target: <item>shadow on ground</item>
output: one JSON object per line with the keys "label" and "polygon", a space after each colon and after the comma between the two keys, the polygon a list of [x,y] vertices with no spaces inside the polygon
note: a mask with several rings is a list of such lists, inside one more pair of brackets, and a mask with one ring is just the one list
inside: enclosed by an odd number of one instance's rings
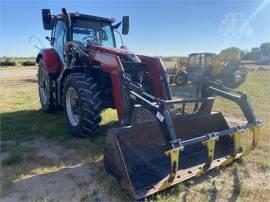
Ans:
{"label": "shadow on ground", "polygon": [[[2,128],[2,133],[1,137],[2,141],[14,140],[19,141],[23,141],[32,140],[34,137],[39,138],[44,138],[61,141],[65,140],[74,139],[69,132],[66,125],[63,114],[59,112],[55,114],[51,114],[45,113],[40,110],[22,110],[24,111],[9,112],[1,114]],[[100,129],[97,134],[96,137],[102,136],[103,137],[106,135],[107,129],[116,125],[116,121],[112,121],[105,124],[106,125],[101,125]]]}
{"label": "shadow on ground", "polygon": [[[62,113],[52,114],[46,114],[39,110],[25,110],[23,111],[11,112],[2,114],[2,140],[1,144],[5,144],[8,142],[16,142],[15,146],[24,148],[20,152],[24,153],[27,147],[35,147],[35,154],[23,157],[19,163],[20,167],[28,168],[19,172],[13,179],[13,188],[6,197],[7,200],[24,200],[26,201],[46,198],[57,200],[73,200],[77,201],[82,200],[94,201],[123,200],[131,200],[124,190],[121,189],[119,184],[110,175],[106,173],[103,164],[103,150],[107,129],[116,125],[116,122],[110,122],[102,126],[95,138],[82,139],[74,138],[68,132]],[[180,190],[174,186],[158,194],[165,195],[175,195],[184,190],[183,201],[189,201],[188,197],[189,195],[188,188],[191,186],[189,181],[182,183],[187,187],[183,190]],[[214,169],[203,176],[192,179],[196,185],[201,184],[208,180],[220,174],[218,169]],[[240,186],[237,170],[233,170],[234,181],[234,185],[231,201],[237,200],[239,194]],[[215,201],[218,197],[218,191],[213,181],[210,193],[211,201]],[[156,194],[148,198],[156,200],[158,195]],[[19,176],[24,175],[24,177]]]}
{"label": "shadow on ground", "polygon": [[229,201],[237,201],[238,197],[239,197],[241,188],[241,184],[239,178],[239,176],[237,168],[238,167],[234,167],[232,172],[233,178],[233,191]]}
{"label": "shadow on ground", "polygon": [[[7,153],[7,159],[2,160],[5,181],[10,180],[7,182],[3,182],[5,193],[1,200],[14,201],[29,201],[49,199],[65,201],[72,200],[77,201],[82,200],[107,201],[116,196],[119,198],[128,197],[124,194],[121,196],[119,187],[113,178],[106,173],[103,164],[103,150],[107,129],[117,124],[113,121],[101,126],[95,138],[74,138],[68,131],[62,113],[52,114],[46,114],[39,110],[25,110],[15,112],[3,113],[1,116],[2,124],[1,149],[3,153]],[[7,189],[4,185],[8,185]]]}

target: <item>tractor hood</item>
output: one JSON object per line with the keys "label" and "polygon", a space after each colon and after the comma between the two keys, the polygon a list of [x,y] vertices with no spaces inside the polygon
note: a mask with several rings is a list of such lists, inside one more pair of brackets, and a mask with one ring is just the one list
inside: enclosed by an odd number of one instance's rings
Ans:
{"label": "tractor hood", "polygon": [[114,55],[123,55],[127,54],[131,55],[130,54],[134,55],[134,53],[126,49],[120,49],[107,47],[101,46],[92,45],[90,48],[91,51],[101,52]]}
{"label": "tractor hood", "polygon": [[125,69],[125,62],[136,62],[140,63],[141,61],[140,57],[135,54],[132,52],[126,49],[121,49],[106,47],[102,46],[98,46],[92,45],[89,50],[92,51],[98,52],[100,53],[104,53],[112,55],[119,56],[121,61]]}

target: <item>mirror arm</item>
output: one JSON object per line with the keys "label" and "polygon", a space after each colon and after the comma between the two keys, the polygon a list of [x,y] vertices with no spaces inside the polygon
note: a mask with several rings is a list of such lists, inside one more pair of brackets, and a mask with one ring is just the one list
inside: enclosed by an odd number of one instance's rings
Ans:
{"label": "mirror arm", "polygon": [[120,22],[114,25],[112,25],[112,27],[114,30],[119,28],[122,23],[123,22]]}
{"label": "mirror arm", "polygon": [[44,38],[46,39],[50,42],[51,42],[51,38],[47,36]]}
{"label": "mirror arm", "polygon": [[113,30],[120,36],[122,47],[124,46],[122,36],[118,30]]}
{"label": "mirror arm", "polygon": [[53,45],[55,38],[53,37],[51,37],[50,42],[51,45],[53,46]]}

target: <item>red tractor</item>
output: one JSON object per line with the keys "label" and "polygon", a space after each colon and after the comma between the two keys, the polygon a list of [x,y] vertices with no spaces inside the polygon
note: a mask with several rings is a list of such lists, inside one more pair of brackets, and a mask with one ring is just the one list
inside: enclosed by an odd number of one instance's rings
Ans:
{"label": "red tractor", "polygon": [[[124,47],[117,49],[114,34],[122,23],[122,34],[128,34],[129,28],[129,17],[125,16],[121,23],[115,23],[113,19],[75,13],[68,13],[64,8],[60,15],[51,15],[49,8],[42,10],[43,25],[45,30],[51,30],[51,38],[47,37],[53,48],[42,49],[35,60],[39,63],[38,78],[40,100],[43,111],[48,112],[53,112],[64,109],[66,120],[72,134],[79,137],[94,136],[99,127],[101,120],[101,111],[107,108],[116,108],[119,121],[119,127],[109,129],[106,139],[104,155],[104,162],[106,170],[117,178],[124,188],[128,190],[135,198],[140,199],[194,176],[200,175],[212,168],[229,163],[247,153],[256,146],[258,135],[258,126],[262,123],[256,119],[245,94],[228,89],[221,84],[206,77],[200,77],[201,80],[198,85],[198,95],[193,99],[173,100],[163,64],[159,58],[135,54]],[[220,96],[239,105],[247,120],[247,124],[235,127],[228,125],[221,112],[211,112],[214,100],[213,96]],[[254,141],[249,149],[244,151],[239,141],[240,131],[252,131]]]}

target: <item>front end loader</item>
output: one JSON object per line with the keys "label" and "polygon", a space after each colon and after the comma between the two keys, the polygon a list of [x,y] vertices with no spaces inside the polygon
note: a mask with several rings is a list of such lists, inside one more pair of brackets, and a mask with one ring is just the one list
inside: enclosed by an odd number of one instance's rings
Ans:
{"label": "front end loader", "polygon": [[[53,48],[41,50],[37,57],[37,63],[39,64],[38,79],[40,100],[43,111],[52,113],[58,110],[64,110],[67,124],[72,134],[81,137],[93,137],[99,129],[101,118],[101,111],[108,108],[116,109],[119,121],[119,125],[108,130],[105,142],[104,153],[104,161],[105,169],[119,181],[122,187],[128,191],[134,198],[139,199],[146,197],[195,176],[202,175],[211,169],[229,164],[234,160],[246,155],[257,146],[259,135],[259,128],[262,122],[256,118],[245,93],[239,92],[226,87],[221,82],[214,80],[206,75],[199,78],[196,97],[188,99],[173,100],[165,69],[160,59],[136,54],[126,49],[126,47],[116,48],[114,35],[121,23],[116,23],[111,19],[75,13],[68,13],[64,8],[60,15],[55,16],[51,14],[49,9],[43,9],[42,13],[44,29],[53,31],[49,40]],[[247,121],[245,124],[230,126],[221,112],[213,112],[214,96],[218,96],[239,106]],[[129,27],[129,17],[123,17],[122,24],[122,33],[127,35]],[[247,146],[240,140],[247,139],[250,134],[252,140],[251,144]],[[198,75],[195,71],[194,78]]]}
{"label": "front end loader", "polygon": [[[133,194],[135,198],[139,199],[157,192],[195,176],[199,176],[205,174],[208,170],[218,167],[230,164],[233,160],[248,155],[257,145],[260,132],[259,131],[262,122],[257,120],[249,103],[245,93],[237,92],[213,82],[206,81],[202,88],[204,94],[201,98],[177,100],[165,100],[156,98],[144,91],[138,86],[130,81],[127,81],[127,85],[130,90],[130,97],[134,103],[140,103],[140,106],[135,107],[133,121],[132,125],[110,129],[107,135],[105,147],[104,159],[106,169],[118,179],[123,187]],[[221,112],[212,112],[212,108],[214,100],[214,96],[218,96],[228,101],[236,103],[242,111],[247,121],[246,124],[230,127],[224,116]],[[243,145],[241,141],[249,138],[252,137],[252,141],[250,146]]]}

